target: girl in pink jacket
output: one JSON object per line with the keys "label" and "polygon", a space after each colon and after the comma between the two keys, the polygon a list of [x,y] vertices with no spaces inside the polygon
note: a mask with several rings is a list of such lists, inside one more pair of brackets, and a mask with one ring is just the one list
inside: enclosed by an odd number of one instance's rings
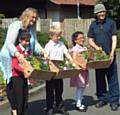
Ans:
{"label": "girl in pink jacket", "polygon": [[[87,108],[83,103],[82,105],[83,92],[84,94],[85,89],[88,84],[88,74],[89,74],[87,69],[86,66],[82,66],[81,68],[82,68],[80,72],[79,76],[73,77],[70,79],[70,86],[72,87],[76,87],[75,98],[76,96],[76,109],[82,112],[86,112]],[[83,32],[82,32],[76,31],[78,32],[73,33],[72,37],[72,41],[74,46],[72,49],[73,55],[73,60],[77,54],[78,53],[80,53],[87,50],[87,47],[84,46],[84,41],[85,41]]]}

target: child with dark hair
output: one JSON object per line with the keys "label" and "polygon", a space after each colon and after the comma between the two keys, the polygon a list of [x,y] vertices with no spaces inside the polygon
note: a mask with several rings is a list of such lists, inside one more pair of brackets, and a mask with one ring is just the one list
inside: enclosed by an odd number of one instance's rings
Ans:
{"label": "child with dark hair", "polygon": [[[17,58],[16,57],[12,57],[12,76],[11,81],[7,87],[7,93],[8,99],[10,103],[11,107],[13,111],[12,110],[12,115],[26,115],[28,103],[28,88],[27,79],[24,77],[27,77],[31,74],[21,66]],[[16,47],[16,48],[20,54],[23,54],[25,58],[26,57],[29,56],[30,53],[28,49],[26,48],[29,46],[31,35],[26,31],[21,31],[18,37],[19,41],[19,43]]]}
{"label": "child with dark hair", "polygon": [[[82,112],[86,112],[87,108],[82,102],[83,94],[87,85],[88,85],[88,71],[86,67],[87,66],[81,66],[82,70],[80,72],[79,76],[75,77],[72,77],[70,80],[70,86],[72,87],[76,87],[76,91],[75,95],[76,99],[76,109]],[[87,47],[84,46],[84,40],[85,42],[84,33],[79,31],[78,31],[74,33],[73,33],[72,37],[72,41],[74,46],[72,49],[73,55],[73,59],[75,59],[77,55],[77,53],[80,53],[87,50]]]}

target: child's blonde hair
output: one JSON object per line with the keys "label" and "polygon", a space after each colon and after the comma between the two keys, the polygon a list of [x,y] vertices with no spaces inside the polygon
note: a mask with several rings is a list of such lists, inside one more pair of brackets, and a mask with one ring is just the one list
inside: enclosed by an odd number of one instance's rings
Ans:
{"label": "child's blonde hair", "polygon": [[62,32],[61,27],[60,25],[52,25],[49,30],[49,33],[50,37],[56,34],[57,35],[61,35]]}

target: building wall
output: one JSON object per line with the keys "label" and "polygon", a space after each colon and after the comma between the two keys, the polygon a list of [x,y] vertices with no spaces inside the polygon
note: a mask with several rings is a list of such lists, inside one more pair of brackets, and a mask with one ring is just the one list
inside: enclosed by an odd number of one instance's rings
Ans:
{"label": "building wall", "polygon": [[61,20],[60,19],[60,11],[58,10],[51,10],[47,11],[47,18],[49,18],[56,22],[57,21]]}
{"label": "building wall", "polygon": [[[0,13],[1,13],[5,14],[5,18],[10,18],[19,17],[19,16],[24,9],[28,7],[32,7],[37,8],[41,18],[44,19],[50,18],[54,21],[62,21],[66,18],[77,18],[77,5],[58,5],[53,3],[48,0],[16,0],[18,1],[14,0],[5,2],[4,0],[1,0],[0,7]],[[83,18],[89,18],[93,17],[93,6],[88,6],[80,5],[80,17]]]}
{"label": "building wall", "polygon": [[[77,6],[75,5],[58,5],[55,7],[48,7],[47,12],[47,16],[48,18],[52,18],[54,22],[55,21],[62,21],[67,18],[68,19],[73,18],[77,18]],[[93,18],[94,17],[93,12],[93,6],[81,6],[80,4],[80,11],[79,9],[80,14],[79,15],[81,19]]]}

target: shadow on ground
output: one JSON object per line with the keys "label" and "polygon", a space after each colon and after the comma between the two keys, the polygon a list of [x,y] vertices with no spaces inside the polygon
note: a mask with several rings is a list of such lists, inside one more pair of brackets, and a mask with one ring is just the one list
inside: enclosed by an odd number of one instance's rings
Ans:
{"label": "shadow on ground", "polygon": [[[30,102],[29,105],[28,113],[29,115],[33,115],[34,112],[34,115],[45,115],[46,105],[46,104],[45,100],[38,100],[36,101]],[[70,111],[75,110],[75,100],[73,99],[68,99],[64,100],[64,102],[66,110]],[[95,100],[94,99],[92,96],[89,96],[85,95],[83,101],[84,104],[89,107],[90,106],[91,106],[95,105],[97,101]]]}
{"label": "shadow on ground", "polygon": [[[97,102],[97,100],[93,100],[95,99],[91,96],[89,96],[85,95],[83,99],[83,104],[84,104],[89,107],[90,106],[92,106],[96,104]],[[68,111],[76,110],[75,109],[75,104],[76,104],[75,100],[72,99],[68,99],[63,102],[65,102],[65,106]]]}
{"label": "shadow on ground", "polygon": [[92,106],[96,104],[97,103],[97,99],[96,101],[92,96],[89,96],[85,95],[83,101],[84,104],[89,107],[90,106]]}
{"label": "shadow on ground", "polygon": [[38,100],[36,101],[30,102],[29,105],[28,111],[28,115],[45,115],[45,109],[46,107],[45,100]]}

